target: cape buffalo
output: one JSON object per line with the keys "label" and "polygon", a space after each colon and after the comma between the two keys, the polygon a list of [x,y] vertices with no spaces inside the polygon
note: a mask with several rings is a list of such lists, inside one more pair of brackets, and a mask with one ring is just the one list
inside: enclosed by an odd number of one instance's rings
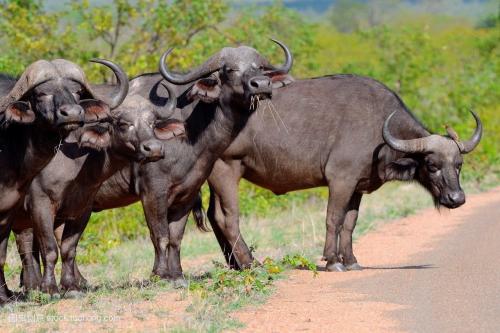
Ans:
{"label": "cape buffalo", "polygon": [[0,192],[0,267],[0,303],[5,301],[12,295],[6,286],[3,269],[10,230],[9,215],[21,201],[33,177],[46,166],[55,154],[63,139],[73,130],[79,127],[85,121],[93,121],[106,113],[108,105],[112,107],[119,105],[127,93],[127,86],[123,81],[124,73],[114,64],[105,60],[93,60],[112,69],[121,84],[119,90],[108,97],[100,96],[91,88],[81,68],[71,62],[61,59],[50,61],[41,60],[31,64],[17,80],[4,76],[0,77],[0,117],[2,124],[0,130]]}
{"label": "cape buffalo", "polygon": [[[31,216],[40,245],[44,267],[44,274],[41,284],[41,291],[53,294],[58,292],[53,270],[57,259],[57,244],[54,235],[54,219],[62,226],[61,245],[62,269],[61,286],[64,291],[78,291],[85,282],[77,270],[73,269],[78,241],[85,228],[91,213],[94,196],[103,182],[117,171],[135,161],[139,164],[156,161],[164,157],[164,148],[160,140],[166,140],[178,135],[184,126],[170,118],[176,108],[176,99],[171,91],[172,97],[164,108],[157,109],[147,99],[135,94],[129,94],[122,105],[113,112],[113,126],[105,128],[92,128],[93,135],[106,136],[106,140],[96,140],[106,144],[98,147],[100,151],[77,148],[71,142],[63,145],[61,150],[49,164],[34,180],[31,186],[27,200],[27,213]],[[36,258],[32,257],[25,247],[20,251],[24,256],[23,265],[26,269],[23,275],[23,285],[28,289],[36,287],[38,282]],[[14,230],[22,219],[22,213],[17,215]],[[62,175],[59,171],[61,165],[65,166],[65,171]],[[22,238],[30,237],[28,232]]]}
{"label": "cape buffalo", "polygon": [[[274,68],[253,49],[247,47],[227,48],[215,55],[199,68],[184,76],[172,74],[167,70],[164,61],[170,50],[163,55],[160,67],[163,77],[159,74],[146,74],[130,81],[131,90],[141,94],[153,103],[162,107],[167,100],[161,90],[159,83],[164,77],[167,81],[176,83],[172,87],[182,92],[177,105],[182,108],[182,115],[176,115],[184,120],[185,132],[182,125],[174,122],[171,135],[178,138],[164,143],[167,154],[163,160],[145,165],[134,164],[121,170],[104,182],[94,199],[94,211],[125,206],[141,199],[155,249],[155,261],[153,273],[163,278],[174,280],[176,284],[184,285],[180,260],[180,244],[188,213],[199,200],[198,191],[208,175],[214,162],[230,143],[244,125],[248,117],[257,106],[258,99],[270,97],[272,92],[271,88],[283,86],[291,82],[292,78],[287,74],[292,65],[292,57],[286,46],[277,42],[286,53],[286,62],[282,68]],[[199,228],[204,228],[200,205],[196,205],[195,218]],[[76,276],[81,276],[73,260],[73,271]],[[73,241],[71,253],[75,251],[76,243]],[[170,94],[170,99],[175,98],[174,94]],[[191,102],[198,98],[198,103]],[[62,248],[67,248],[63,241]]]}
{"label": "cape buffalo", "polygon": [[[180,259],[180,246],[188,214],[197,201],[199,189],[210,173],[213,164],[245,125],[249,117],[258,104],[258,100],[271,97],[272,87],[287,85],[292,79],[287,75],[292,65],[292,57],[286,46],[276,41],[285,52],[287,62],[280,68],[275,68],[254,49],[246,46],[235,48],[224,48],[198,68],[185,75],[169,73],[164,61],[170,50],[161,57],[160,72],[168,82],[183,86],[178,89],[183,91],[177,104],[181,107],[185,123],[186,137],[174,139],[163,143],[168,154],[159,162],[125,168],[105,182],[97,194],[94,203],[94,209],[99,210],[119,207],[141,200],[143,205],[155,252],[154,274],[162,278],[171,279],[178,284],[184,284]],[[130,84],[143,89],[145,97],[150,97],[152,93],[151,88],[145,89],[141,81],[148,85],[162,77],[156,74],[137,78]],[[201,214],[195,214],[198,226],[202,227]],[[191,103],[196,98],[198,103]]]}
{"label": "cape buffalo", "polygon": [[328,272],[361,269],[352,251],[352,235],[356,222],[362,195],[376,190],[384,183],[391,180],[416,181],[428,190],[437,204],[454,209],[465,202],[465,196],[460,186],[459,178],[463,155],[472,151],[480,141],[482,128],[479,118],[473,113],[477,126],[474,134],[469,141],[460,142],[451,130],[448,136],[433,135],[414,117],[396,94],[382,84],[372,79],[353,75],[336,75],[312,79],[300,80],[276,92],[269,107],[274,111],[274,115],[262,106],[250,117],[245,127],[217,162],[208,180],[211,193],[208,217],[229,265],[235,268],[248,267],[254,260],[239,230],[238,183],[242,177],[279,195],[291,191],[328,185],[329,193],[326,223],[326,240],[323,254]]}

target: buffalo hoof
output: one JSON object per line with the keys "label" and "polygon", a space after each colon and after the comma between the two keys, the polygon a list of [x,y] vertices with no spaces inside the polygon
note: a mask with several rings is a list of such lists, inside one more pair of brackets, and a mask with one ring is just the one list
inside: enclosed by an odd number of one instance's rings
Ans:
{"label": "buffalo hoof", "polygon": [[41,288],[40,287],[41,292],[50,295],[53,299],[54,297],[58,297],[60,298],[59,290],[57,286],[58,285],[46,285],[42,283]]}
{"label": "buffalo hoof", "polygon": [[70,290],[66,292],[65,292],[63,296],[64,298],[69,299],[80,299],[84,297],[85,297],[85,293],[82,292],[77,290]]}
{"label": "buffalo hoof", "polygon": [[78,285],[81,290],[90,290],[91,288],[91,287],[87,280],[85,279],[81,279],[78,281]]}
{"label": "buffalo hoof", "polygon": [[341,263],[337,262],[332,264],[327,264],[326,267],[326,271],[331,272],[346,272],[347,270],[345,266]]}
{"label": "buffalo hoof", "polygon": [[178,278],[178,279],[173,280],[173,285],[174,289],[187,289],[188,287],[188,283],[186,279],[182,278]]}
{"label": "buffalo hoof", "polygon": [[347,265],[346,268],[348,271],[359,271],[363,270],[362,266],[357,263],[355,263],[353,264]]}

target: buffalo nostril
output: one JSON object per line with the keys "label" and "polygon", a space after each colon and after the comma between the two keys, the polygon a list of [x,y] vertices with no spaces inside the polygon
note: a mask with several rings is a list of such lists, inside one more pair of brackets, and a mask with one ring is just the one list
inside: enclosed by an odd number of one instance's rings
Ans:
{"label": "buffalo nostril", "polygon": [[151,150],[150,146],[148,145],[143,145],[143,150],[147,152],[150,152]]}
{"label": "buffalo nostril", "polygon": [[456,192],[448,194],[448,199],[453,203],[460,203],[464,201],[464,197],[463,193],[459,192]]}
{"label": "buffalo nostril", "polygon": [[255,88],[258,88],[259,86],[258,82],[254,80],[253,79],[250,83],[251,86]]}

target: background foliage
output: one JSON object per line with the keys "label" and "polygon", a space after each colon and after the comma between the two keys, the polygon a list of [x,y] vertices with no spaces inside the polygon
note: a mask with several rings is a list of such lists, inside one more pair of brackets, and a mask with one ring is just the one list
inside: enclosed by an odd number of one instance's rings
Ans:
{"label": "background foliage", "polygon": [[[500,23],[498,1],[467,1],[337,0],[327,12],[309,15],[290,9],[285,3],[277,1],[267,5],[229,2],[225,0],[184,0],[162,1],[153,0],[69,1],[49,6],[41,0],[0,0],[0,42],[3,47],[0,56],[0,71],[18,76],[29,63],[41,58],[65,57],[81,65],[94,81],[110,80],[109,74],[87,61],[94,57],[108,58],[121,64],[132,77],[140,73],[156,71],[159,56],[168,46],[177,48],[169,60],[174,68],[184,70],[200,63],[223,46],[251,45],[276,62],[281,61],[282,55],[268,38],[272,36],[287,43],[295,55],[294,77],[302,78],[337,73],[353,73],[374,77],[399,93],[410,109],[433,131],[443,133],[444,123],[452,125],[462,137],[469,137],[474,123],[467,110],[473,109],[482,117],[485,127],[483,140],[477,151],[466,157],[464,178],[476,184],[497,183],[500,172],[499,142],[500,138]],[[133,206],[124,210],[105,212],[94,216],[82,244],[92,260],[124,240],[147,235],[140,208]],[[244,182],[241,191],[242,214],[262,214],[325,194],[322,190],[299,192],[279,197]]]}

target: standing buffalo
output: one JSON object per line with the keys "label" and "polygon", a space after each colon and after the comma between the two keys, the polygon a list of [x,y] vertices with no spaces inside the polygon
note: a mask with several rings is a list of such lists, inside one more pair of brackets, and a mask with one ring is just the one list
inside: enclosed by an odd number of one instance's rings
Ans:
{"label": "standing buffalo", "polygon": [[[141,200],[143,205],[151,237],[155,250],[155,259],[153,274],[184,284],[180,259],[180,246],[188,214],[197,201],[199,189],[210,173],[214,163],[246,124],[248,118],[257,107],[258,100],[272,97],[272,86],[282,86],[292,81],[287,74],[292,66],[292,57],[286,46],[276,41],[287,55],[284,67],[275,68],[253,48],[243,46],[236,48],[224,48],[202,65],[188,74],[183,75],[170,73],[164,61],[170,50],[161,58],[160,71],[164,78],[182,92],[177,103],[182,109],[185,126],[186,136],[165,142],[166,158],[158,162],[125,168],[103,184],[94,201],[94,209],[99,210],[119,207]],[[150,85],[162,78],[157,74],[137,78],[131,81],[131,86],[143,89],[145,97],[151,97],[156,84]],[[195,214],[198,226],[202,226],[201,216]],[[199,102],[190,104],[194,99]]]}
{"label": "standing buffalo", "polygon": [[429,191],[437,205],[455,208],[465,203],[465,196],[460,186],[459,177],[463,160],[461,155],[471,152],[481,140],[482,128],[479,118],[473,113],[477,127],[470,141],[460,142],[456,135],[442,136],[430,133],[411,113],[396,94],[380,83],[372,79],[353,75],[335,75],[312,79],[301,80],[275,92],[271,106],[276,115],[269,113],[262,106],[250,118],[245,127],[217,162],[208,180],[211,192],[208,217],[229,265],[235,268],[248,267],[253,261],[252,255],[244,241],[239,228],[238,183],[242,177],[279,195],[291,191],[328,185],[329,195],[326,224],[326,240],[323,255],[327,262],[326,268],[330,271],[340,271],[361,269],[352,251],[352,234],[355,227],[362,195],[376,190],[384,183],[391,180],[416,181]]}
{"label": "standing buffalo", "polygon": [[50,61],[41,60],[31,64],[17,80],[4,76],[0,77],[0,117],[1,121],[0,136],[0,195],[0,267],[0,303],[6,301],[12,294],[7,288],[3,271],[10,228],[9,215],[21,201],[33,177],[44,168],[55,154],[63,139],[73,130],[81,126],[85,122],[95,121],[107,112],[108,106],[114,107],[120,104],[127,92],[126,77],[115,64],[104,60],[93,60],[112,69],[121,84],[119,91],[107,98],[99,97],[90,86],[81,68],[66,60],[59,59]]}
{"label": "standing buffalo", "polygon": [[[62,267],[61,286],[64,291],[78,291],[84,282],[78,271],[73,270],[77,244],[90,216],[94,196],[103,182],[117,171],[135,161],[140,164],[156,161],[164,157],[163,145],[159,140],[173,137],[172,132],[178,128],[170,118],[176,107],[176,97],[171,98],[163,109],[155,109],[148,100],[138,95],[129,94],[122,105],[112,113],[112,127],[107,124],[100,124],[90,127],[91,136],[96,137],[94,149],[78,148],[71,142],[64,144],[59,152],[49,164],[33,181],[27,199],[27,212],[20,211],[13,216],[15,220],[13,228],[19,234],[18,241],[23,259],[23,286],[31,290],[39,285],[39,265],[31,253],[30,243],[32,236],[30,230],[25,229],[33,224],[39,241],[44,263],[44,274],[41,284],[41,291],[53,294],[58,292],[54,274],[54,266],[57,260],[57,244],[54,235],[55,222],[59,225],[61,244]],[[60,165],[65,165],[65,173],[60,173]],[[28,216],[32,217],[30,222]]]}
{"label": "standing buffalo", "polygon": [[[183,76],[171,74],[165,66],[165,59],[170,50],[162,57],[160,66],[162,74],[149,74],[130,80],[131,93],[141,94],[164,112],[173,104],[183,107],[182,114],[175,115],[186,120],[182,122],[171,119],[165,122],[162,129],[156,132],[164,139],[175,138],[163,144],[166,154],[165,159],[149,164],[136,163],[121,170],[104,182],[94,199],[94,211],[119,207],[142,200],[155,251],[154,274],[184,284],[180,262],[180,244],[188,214],[198,200],[199,189],[208,176],[214,162],[245,124],[248,117],[257,106],[258,99],[270,98],[273,86],[285,85],[291,81],[287,73],[291,69],[292,59],[291,54],[285,46],[277,42],[285,52],[287,60],[283,68],[274,68],[253,49],[246,47],[224,49],[199,68]],[[82,214],[81,218],[65,224],[61,245],[61,253],[63,261],[62,287],[67,290],[77,290],[83,280],[74,260],[78,240],[88,220],[89,214]],[[23,260],[25,270],[24,277],[26,285],[33,276],[36,282],[36,272],[27,274],[32,263],[37,266],[36,259],[30,255],[33,249],[22,245],[20,250],[28,259]],[[177,85],[165,87],[170,97],[167,101],[159,83],[163,78]],[[198,206],[196,218],[198,227],[203,228],[201,213]],[[178,102],[172,88],[183,92]],[[20,239],[32,237],[29,232]],[[197,98],[201,101],[193,103]]]}

